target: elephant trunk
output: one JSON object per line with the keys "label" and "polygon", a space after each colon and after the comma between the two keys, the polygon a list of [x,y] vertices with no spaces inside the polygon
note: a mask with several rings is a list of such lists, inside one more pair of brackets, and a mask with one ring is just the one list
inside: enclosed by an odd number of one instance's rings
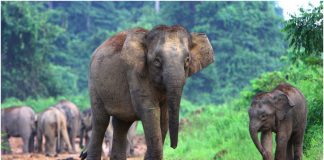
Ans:
{"label": "elephant trunk", "polygon": [[171,147],[175,149],[177,147],[178,139],[179,119],[179,114],[180,104],[183,86],[184,84],[184,80],[175,80],[174,79],[175,83],[170,83],[167,88],[167,100],[169,116],[169,128],[171,144]]}
{"label": "elephant trunk", "polygon": [[257,126],[252,122],[250,122],[249,130],[250,134],[251,137],[255,145],[259,151],[263,156],[264,152],[264,149],[260,142],[258,138],[258,133],[259,127],[255,127]]}

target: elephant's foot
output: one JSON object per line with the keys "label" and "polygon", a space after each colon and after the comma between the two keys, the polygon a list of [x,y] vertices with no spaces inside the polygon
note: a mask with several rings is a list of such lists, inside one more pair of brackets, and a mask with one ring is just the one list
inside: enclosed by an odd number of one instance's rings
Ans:
{"label": "elephant's foot", "polygon": [[87,151],[85,150],[83,150],[80,155],[79,158],[81,158],[81,160],[82,160],[86,159],[87,155]]}
{"label": "elephant's foot", "polygon": [[78,152],[74,151],[76,150],[70,149],[68,151],[69,154],[76,154]]}
{"label": "elephant's foot", "polygon": [[46,155],[44,156],[51,157],[58,157],[58,154],[54,154],[46,153]]}
{"label": "elephant's foot", "polygon": [[135,156],[134,149],[130,149],[129,153],[128,151],[127,153],[127,157],[130,157]]}

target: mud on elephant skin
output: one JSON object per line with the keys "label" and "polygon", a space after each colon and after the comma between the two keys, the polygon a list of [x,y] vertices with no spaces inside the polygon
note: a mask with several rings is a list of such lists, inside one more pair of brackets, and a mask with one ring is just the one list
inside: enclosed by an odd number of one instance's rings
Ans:
{"label": "mud on elephant skin", "polygon": [[[287,83],[282,83],[270,92],[265,92],[257,94],[253,99],[249,112],[250,122],[249,127],[251,138],[264,159],[267,160],[273,159],[272,154],[272,132],[276,133],[276,144],[275,160],[284,160],[286,159],[291,160],[302,159],[302,150],[304,134],[306,126],[307,112],[306,101],[304,96],[298,89]],[[258,138],[258,132],[261,132],[261,144]]]}
{"label": "mud on elephant skin", "polygon": [[[23,141],[24,145],[23,146],[23,151],[24,153],[33,152],[34,150],[34,139],[36,135],[36,115],[32,108],[27,106],[13,106],[15,107],[4,108],[6,109],[1,109],[1,134],[4,134],[3,138],[3,142],[9,144],[8,140],[10,136],[11,137],[21,137]],[[5,155],[8,151],[6,149],[2,148],[1,153]]]}
{"label": "mud on elephant skin", "polygon": [[90,160],[95,159],[100,159],[101,155],[101,146],[110,116],[114,117],[113,124],[114,132],[111,159],[126,159],[126,138],[127,132],[132,123],[137,120],[141,120],[144,128],[145,137],[148,149],[144,159],[153,159],[157,160],[163,158],[163,146],[167,132],[169,129],[172,148],[176,148],[178,140],[179,116],[179,109],[182,91],[186,78],[206,67],[214,61],[214,53],[211,45],[206,35],[202,33],[190,33],[183,27],[178,25],[172,26],[161,25],[154,27],[151,31],[141,28],[136,28],[121,32],[107,40],[94,51],[90,65],[89,82],[89,88],[92,112],[93,114],[93,129],[87,151],[81,154],[82,159],[86,158]]}
{"label": "mud on elephant skin", "polygon": [[67,128],[70,142],[72,146],[73,152],[76,152],[75,145],[75,140],[77,136],[78,134],[79,136],[80,125],[81,117],[80,112],[77,106],[73,103],[67,100],[61,100],[60,102],[55,105],[54,106],[58,108],[64,112],[67,122]]}
{"label": "mud on elephant skin", "polygon": [[42,152],[42,141],[43,135],[45,138],[45,154],[52,157],[57,155],[56,149],[60,150],[61,144],[61,137],[66,145],[67,145],[69,153],[73,153],[71,144],[69,140],[67,129],[66,119],[65,115],[62,111],[55,107],[50,107],[38,115],[37,120],[38,125],[37,128],[37,136],[38,142],[37,144],[38,148],[38,152]]}

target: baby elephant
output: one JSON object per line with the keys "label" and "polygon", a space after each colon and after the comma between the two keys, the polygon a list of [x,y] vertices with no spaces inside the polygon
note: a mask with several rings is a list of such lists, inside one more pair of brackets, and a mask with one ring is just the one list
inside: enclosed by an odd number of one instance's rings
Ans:
{"label": "baby elephant", "polygon": [[[1,109],[1,134],[4,134],[3,138],[5,143],[9,143],[8,142],[9,137],[21,137],[23,141],[23,152],[25,153],[29,152],[33,152],[34,148],[34,138],[36,134],[36,128],[35,124],[36,118],[35,112],[33,111],[31,107],[26,106],[22,106],[18,107],[14,106],[16,107],[4,108],[6,109]],[[5,154],[7,151],[2,146],[1,154]]]}
{"label": "baby elephant", "polygon": [[37,120],[38,122],[37,134],[38,142],[38,151],[42,153],[42,140],[43,134],[45,137],[45,150],[46,156],[52,156],[52,157],[57,155],[56,150],[58,146],[58,150],[60,150],[61,144],[56,144],[61,142],[60,138],[62,137],[65,143],[68,147],[69,153],[72,153],[72,147],[68,136],[66,120],[65,114],[60,110],[59,109],[54,107],[49,108],[39,115]]}
{"label": "baby elephant", "polygon": [[[272,159],[272,132],[276,133],[276,144],[275,160],[298,160],[302,158],[302,150],[304,133],[306,126],[307,111],[305,98],[299,90],[289,84],[280,84],[275,89],[270,92],[266,92],[255,95],[249,110],[249,115],[250,121],[249,128],[251,137],[258,150],[262,155],[263,159],[267,160]],[[261,132],[261,144],[258,138],[258,132]]]}

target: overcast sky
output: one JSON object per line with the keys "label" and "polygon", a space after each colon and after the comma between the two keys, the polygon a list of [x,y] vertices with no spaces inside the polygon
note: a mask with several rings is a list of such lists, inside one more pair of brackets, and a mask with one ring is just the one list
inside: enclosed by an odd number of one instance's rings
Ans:
{"label": "overcast sky", "polygon": [[298,14],[299,12],[299,8],[301,7],[305,8],[309,8],[309,6],[308,4],[310,3],[315,6],[318,6],[320,1],[318,0],[286,0],[285,0],[278,1],[278,3],[281,8],[283,8],[283,12],[284,16],[285,19],[289,19],[291,17],[288,15],[293,14]]}

